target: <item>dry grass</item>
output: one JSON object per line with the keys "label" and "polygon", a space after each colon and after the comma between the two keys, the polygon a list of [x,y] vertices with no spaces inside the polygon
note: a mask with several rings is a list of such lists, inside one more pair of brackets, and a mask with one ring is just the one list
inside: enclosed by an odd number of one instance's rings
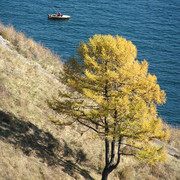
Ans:
{"label": "dry grass", "polygon": [[29,38],[26,38],[26,37],[23,33],[15,31],[13,27],[14,26],[6,26],[8,27],[3,26],[0,22],[0,35],[5,39],[6,39],[12,43],[14,49],[20,54],[26,58],[27,58],[35,63],[37,63],[43,68],[47,70],[51,73],[55,75],[59,75],[59,71],[58,67],[60,68],[62,67],[62,63],[59,61],[60,59],[57,55],[53,54],[50,50],[42,46],[42,44],[34,42],[33,39]]}
{"label": "dry grass", "polygon": [[178,127],[169,127],[171,132],[170,140],[169,138],[168,144],[179,150],[180,150],[180,131]]}
{"label": "dry grass", "polygon": [[[12,145],[7,143],[1,142],[0,147],[1,145],[1,152],[0,157],[1,161],[0,164],[0,179],[3,180],[9,179],[14,180],[20,180],[18,179],[27,180],[32,180],[34,179],[41,180],[45,179],[50,180],[55,179],[59,180],[68,179],[74,179],[66,173],[62,171],[62,170],[61,166],[57,166],[52,168],[49,168],[47,164],[43,162],[41,162],[38,158],[31,156],[24,156],[23,152],[17,148],[18,149],[14,149]],[[11,156],[6,156],[9,155]]]}
{"label": "dry grass", "polygon": [[[49,120],[59,120],[68,118],[58,114],[48,107],[47,101],[58,94],[58,89],[66,91],[66,87],[58,80],[58,76],[62,68],[62,63],[58,63],[60,58],[53,54],[48,50],[39,44],[35,43],[32,39],[27,39],[24,34],[16,32],[12,26],[6,28],[0,23],[0,35],[10,41],[9,46],[11,50],[0,44],[0,136],[0,147],[1,151],[0,156],[0,179],[25,179],[37,180],[42,179],[53,180],[76,179],[80,180],[87,179],[100,179],[102,170],[104,166],[104,142],[100,139],[93,140],[88,138],[91,134],[91,132],[76,124],[71,127],[65,127],[57,126]],[[155,167],[151,167],[142,162],[140,163],[131,157],[123,157],[118,169],[111,173],[109,179],[116,180],[120,179],[129,180],[133,179],[142,180],[146,179],[153,180],[164,179],[171,180],[180,179],[180,165],[179,160],[174,157],[168,156],[168,160],[167,164],[160,164]],[[171,137],[168,143],[180,151],[179,139],[180,129],[171,127]]]}
{"label": "dry grass", "polygon": [[[47,68],[42,68],[41,62],[39,60],[33,61],[30,59],[25,57],[25,59],[19,56],[19,51],[16,53],[17,48],[15,44],[10,43],[9,46],[12,51],[11,51],[0,44],[0,78],[1,82],[0,87],[0,140],[0,146],[4,147],[4,143],[11,147],[11,151],[6,151],[2,148],[4,153],[3,160],[0,167],[0,171],[3,172],[2,178],[19,179],[42,179],[41,174],[47,179],[71,179],[75,178],[80,179],[94,179],[90,176],[98,177],[101,176],[96,174],[96,170],[91,170],[91,167],[94,167],[96,163],[96,157],[94,161],[90,161],[92,155],[102,153],[102,149],[101,144],[95,144],[93,149],[89,154],[88,142],[84,143],[84,142],[87,137],[78,132],[81,128],[76,125],[72,128],[68,127],[59,127],[49,121],[52,119],[63,119],[64,117],[55,113],[52,109],[49,108],[47,101],[58,94],[58,89],[67,89],[58,79],[58,76],[52,76],[52,70],[54,75],[59,74],[62,68],[62,63],[54,63],[58,59],[52,59],[51,68],[47,64]],[[15,164],[19,164],[19,158],[20,158],[29,165],[24,165],[25,170],[20,168],[20,165],[16,165],[12,167],[11,163]],[[10,36],[15,36],[10,33],[15,33],[13,27],[8,27],[9,32],[5,32]],[[39,56],[42,58],[47,49],[43,49]],[[20,33],[20,37],[26,38],[24,41],[28,42],[27,38]],[[42,59],[42,63],[46,65],[46,59]],[[5,158],[10,156],[11,162]],[[36,161],[41,163],[37,165]],[[85,164],[89,161],[88,165]]]}

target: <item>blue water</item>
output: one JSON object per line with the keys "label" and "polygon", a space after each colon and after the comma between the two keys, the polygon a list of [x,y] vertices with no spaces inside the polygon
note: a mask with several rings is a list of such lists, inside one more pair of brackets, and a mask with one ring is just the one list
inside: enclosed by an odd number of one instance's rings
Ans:
{"label": "blue water", "polygon": [[[86,41],[95,34],[107,34],[123,36],[125,38],[132,41],[136,46],[138,50],[138,59],[141,60],[146,59],[149,64],[149,71],[157,76],[161,89],[164,89],[167,95],[167,100],[166,104],[158,108],[161,117],[170,124],[180,126],[180,1],[178,0],[122,0],[97,0],[40,0],[18,0],[14,1],[10,0],[0,0],[0,21],[6,25],[11,24],[19,31],[23,32],[29,37],[33,38],[35,41],[40,42],[54,52],[61,56],[63,61],[66,61],[71,55],[76,53],[76,50],[80,41]],[[59,11],[63,14],[71,15],[71,20],[59,21],[48,20],[47,14],[56,13],[55,10]]]}

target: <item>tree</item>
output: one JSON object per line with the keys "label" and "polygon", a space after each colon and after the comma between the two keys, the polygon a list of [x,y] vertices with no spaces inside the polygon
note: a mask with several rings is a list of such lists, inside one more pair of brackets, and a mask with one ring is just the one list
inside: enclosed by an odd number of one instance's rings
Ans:
{"label": "tree", "polygon": [[[106,180],[108,176],[118,165],[122,155],[132,155],[141,160],[147,160],[149,163],[154,164],[165,160],[166,155],[164,147],[159,147],[153,144],[153,140],[156,138],[162,140],[168,138],[168,131],[163,129],[162,120],[158,115],[156,106],[165,103],[166,99],[164,90],[160,90],[160,86],[158,85],[156,76],[148,73],[148,64],[146,60],[142,61],[141,63],[136,60],[137,53],[137,49],[131,42],[119,36],[113,37],[110,35],[94,35],[87,43],[81,42],[78,48],[77,52],[79,56],[70,58],[64,67],[64,80],[71,89],[71,93],[60,92],[60,96],[64,97],[62,101],[54,100],[53,104],[53,108],[60,113],[64,113],[73,117],[73,120],[78,122],[94,131],[99,137],[104,137],[105,143],[105,166],[102,175],[102,179]],[[129,153],[121,151],[125,145],[132,149]]]}

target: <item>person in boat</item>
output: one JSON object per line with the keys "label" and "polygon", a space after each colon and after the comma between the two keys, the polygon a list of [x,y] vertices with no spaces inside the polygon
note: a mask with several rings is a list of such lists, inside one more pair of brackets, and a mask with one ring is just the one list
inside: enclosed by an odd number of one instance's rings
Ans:
{"label": "person in boat", "polygon": [[62,16],[62,15],[59,11],[58,16]]}

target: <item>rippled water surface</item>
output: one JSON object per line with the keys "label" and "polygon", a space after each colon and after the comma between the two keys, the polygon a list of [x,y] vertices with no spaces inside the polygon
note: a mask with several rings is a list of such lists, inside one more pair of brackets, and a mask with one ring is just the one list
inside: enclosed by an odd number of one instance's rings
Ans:
{"label": "rippled water surface", "polygon": [[[165,90],[167,94],[167,103],[159,108],[159,115],[170,124],[176,125],[180,126],[180,0],[132,0],[97,0],[99,1],[91,0],[37,0],[18,0],[14,1],[10,0],[0,0],[0,20],[4,25],[11,24],[18,30],[25,33],[28,37],[32,37],[36,41],[40,42],[62,57],[64,62],[68,59],[70,55],[75,54],[80,41],[87,41],[89,37],[95,34],[108,34],[115,35],[117,34],[133,42],[136,46],[138,50],[138,59],[141,60],[146,59],[149,63],[149,71],[157,76],[161,88]],[[55,13],[60,10],[62,14],[66,14],[71,16],[71,20],[60,21],[48,20],[47,14]]]}

